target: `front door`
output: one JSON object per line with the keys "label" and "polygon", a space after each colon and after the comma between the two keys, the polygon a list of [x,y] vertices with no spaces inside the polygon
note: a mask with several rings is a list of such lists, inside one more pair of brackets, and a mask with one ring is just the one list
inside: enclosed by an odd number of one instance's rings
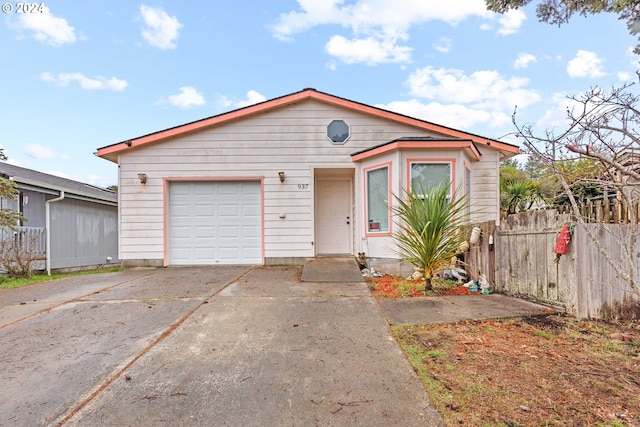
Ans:
{"label": "front door", "polygon": [[315,184],[315,215],[316,254],[352,254],[352,177],[327,177],[325,178],[318,178]]}

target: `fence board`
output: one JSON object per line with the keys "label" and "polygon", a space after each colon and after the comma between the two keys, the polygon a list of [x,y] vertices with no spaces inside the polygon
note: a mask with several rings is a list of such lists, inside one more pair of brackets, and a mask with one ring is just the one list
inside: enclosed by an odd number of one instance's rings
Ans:
{"label": "fence board", "polygon": [[[621,270],[622,276],[604,257],[582,227],[577,228],[582,232],[577,235],[576,244],[580,247],[581,259],[576,265],[578,280],[578,288],[582,295],[577,309],[579,317],[590,317],[612,319],[640,317],[640,294],[634,291],[629,283],[630,277],[637,285],[640,281],[639,266],[636,260],[640,257],[640,249],[637,244],[640,233],[640,226],[632,224],[587,224],[584,228],[588,227],[598,243],[608,255],[612,261]],[[630,247],[634,253],[626,252]],[[628,276],[627,280],[623,277],[624,273]]]}
{"label": "fence board", "polygon": [[[494,231],[494,264],[487,262],[491,254],[481,245],[474,252],[474,265],[495,266],[494,289],[499,292],[533,299],[540,302],[564,306],[569,314],[579,317],[618,319],[640,318],[640,289],[635,293],[627,281],[609,265],[595,243],[587,236],[587,229],[593,233],[602,249],[611,259],[613,264],[618,266],[640,286],[640,224],[615,224],[591,223],[576,227],[567,253],[556,264],[554,250],[558,234],[564,224],[575,224],[570,214],[558,214],[556,210],[524,212],[509,216]],[[607,213],[606,203],[592,203],[592,212],[600,205],[604,206],[600,218],[615,217],[614,205]],[[629,254],[624,251],[631,247],[635,253]]]}
{"label": "fence board", "polygon": [[[8,244],[17,247],[23,253],[27,255],[34,260],[32,266],[35,269],[41,269],[46,257],[46,236],[45,229],[40,227],[26,227],[18,226],[13,230],[6,228],[0,229],[0,241],[4,244]],[[0,268],[0,272],[7,273],[3,264]]]}

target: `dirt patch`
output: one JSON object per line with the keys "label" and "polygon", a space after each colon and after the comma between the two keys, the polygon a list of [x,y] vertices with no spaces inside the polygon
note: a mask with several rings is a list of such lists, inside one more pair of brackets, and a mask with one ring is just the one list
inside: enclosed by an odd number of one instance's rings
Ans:
{"label": "dirt patch", "polygon": [[549,316],[503,320],[471,321],[452,324],[437,324],[393,327],[394,335],[405,351],[447,426],[600,426],[627,427],[640,426],[640,323],[611,324],[597,321],[582,321],[562,316]]}
{"label": "dirt patch", "polygon": [[386,299],[408,298],[430,296],[459,295],[466,295],[470,294],[469,289],[454,281],[437,278],[432,281],[433,290],[424,292],[425,284],[424,280],[411,280],[399,277],[385,275],[381,277],[375,277],[366,279],[373,295],[377,300]]}

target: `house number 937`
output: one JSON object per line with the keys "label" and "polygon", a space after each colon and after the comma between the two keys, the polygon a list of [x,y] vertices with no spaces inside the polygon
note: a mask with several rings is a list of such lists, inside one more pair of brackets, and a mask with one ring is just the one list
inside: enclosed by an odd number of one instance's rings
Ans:
{"label": "house number 937", "polygon": [[299,184],[297,185],[298,189],[299,190],[307,190],[309,185],[310,184]]}

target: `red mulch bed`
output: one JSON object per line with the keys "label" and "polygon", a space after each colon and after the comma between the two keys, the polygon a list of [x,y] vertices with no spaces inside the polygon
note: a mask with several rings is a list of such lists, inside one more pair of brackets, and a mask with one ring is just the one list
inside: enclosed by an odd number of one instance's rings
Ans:
{"label": "red mulch bed", "polygon": [[[370,283],[370,287],[375,298],[380,299],[393,299],[415,297],[424,297],[424,280],[409,280],[399,277],[385,275],[385,276],[366,279]],[[427,296],[466,295],[477,295],[478,293],[471,293],[468,288],[461,285],[455,286],[447,286],[444,282],[439,279],[434,279],[432,283],[434,289],[427,294]],[[403,284],[406,290],[400,294],[399,289]]]}

